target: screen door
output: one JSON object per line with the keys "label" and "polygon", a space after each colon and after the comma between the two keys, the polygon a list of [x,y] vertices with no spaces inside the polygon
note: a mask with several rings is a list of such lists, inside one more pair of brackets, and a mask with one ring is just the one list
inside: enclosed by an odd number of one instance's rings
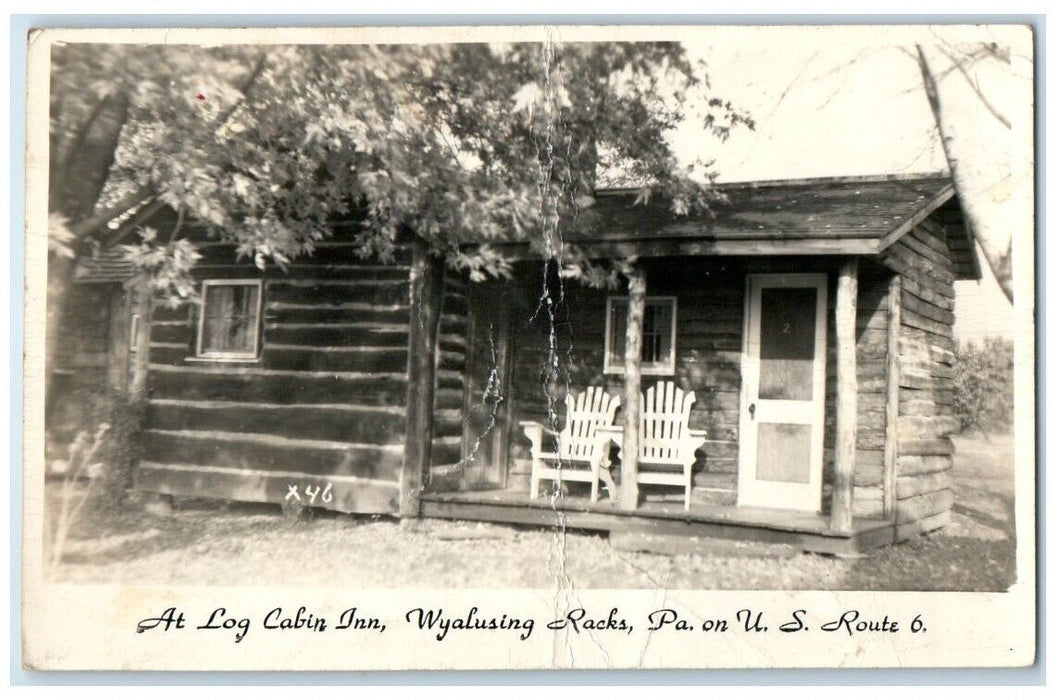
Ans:
{"label": "screen door", "polygon": [[820,511],[823,452],[827,278],[822,274],[749,275],[746,304],[740,431],[738,505],[782,508],[816,512]]}

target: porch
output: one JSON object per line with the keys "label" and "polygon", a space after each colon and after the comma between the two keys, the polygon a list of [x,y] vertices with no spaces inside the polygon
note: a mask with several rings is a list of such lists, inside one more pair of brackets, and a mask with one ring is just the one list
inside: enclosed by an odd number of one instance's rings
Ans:
{"label": "porch", "polygon": [[[433,436],[444,456],[434,458],[420,506],[423,516],[582,528],[786,543],[812,551],[849,555],[892,543],[895,531],[885,482],[887,358],[890,275],[878,266],[866,266],[859,285],[839,284],[849,276],[858,283],[857,260],[790,258],[778,263],[748,258],[695,257],[641,260],[639,269],[653,281],[638,300],[655,313],[650,321],[644,312],[635,328],[624,322],[618,306],[626,292],[566,287],[554,318],[553,351],[548,318],[529,322],[538,290],[535,284],[507,283],[467,287],[468,349],[460,411],[462,421]],[[584,462],[568,465],[560,498],[531,496],[536,451],[558,452],[555,430],[570,423],[565,400],[600,392],[619,405],[595,430],[607,454],[599,474],[607,493],[593,504],[589,495],[597,486]],[[637,366],[634,413],[654,420],[687,397],[687,433],[694,439],[689,465],[628,464],[631,451],[623,451],[630,409],[627,369]],[[858,369],[838,370],[840,334],[869,382],[850,406],[838,404],[854,389],[837,378],[858,375]],[[650,350],[626,357],[627,332],[650,337]],[[643,427],[634,438],[650,445],[678,431]],[[852,449],[857,470],[843,453],[838,466],[837,446]],[[523,270],[522,280],[539,274],[535,264]],[[561,443],[573,453],[582,454],[567,437]],[[663,401],[664,386],[679,393]],[[526,426],[536,424],[539,435],[532,439]],[[840,426],[849,434],[837,440]],[[776,325],[783,333],[765,332]]]}
{"label": "porch", "polygon": [[[426,454],[400,493],[423,485],[419,503],[409,501],[406,513],[438,517],[785,543],[809,550],[850,555],[940,526],[949,509],[948,479],[930,473],[935,456],[948,463],[947,439],[899,439],[899,424],[937,436],[946,426],[934,403],[948,401],[942,381],[922,373],[942,373],[952,311],[919,303],[922,297],[938,300],[953,275],[932,269],[944,242],[916,226],[951,197],[953,190],[915,191],[903,214],[874,220],[881,200],[861,196],[861,183],[846,183],[816,205],[867,206],[851,234],[835,236],[828,214],[796,206],[798,194],[779,206],[753,207],[763,189],[742,193],[751,217],[789,212],[779,232],[762,220],[748,232],[739,221],[654,232],[644,220],[585,239],[584,250],[596,258],[636,257],[616,290],[585,289],[559,282],[554,269],[526,250],[511,281],[464,286],[453,296],[434,286],[434,320],[457,309],[466,319],[463,391],[442,405],[460,418],[433,434],[428,403],[416,407],[408,442]],[[619,487],[606,483],[613,500],[597,503],[582,492],[565,491],[557,498],[532,498],[528,483],[557,476],[537,469],[539,461],[567,459],[554,437],[567,424],[565,400],[590,391],[619,400],[619,411],[604,424],[622,434]],[[670,431],[651,432],[646,422],[671,411],[649,406],[648,394],[664,385],[695,399],[675,434],[707,435],[692,464],[678,456],[684,480],[651,482],[683,487],[663,500],[641,489],[659,456],[648,451]],[[877,194],[906,195],[904,184],[877,182]],[[412,354],[429,359],[437,340],[423,337]],[[588,471],[574,480],[588,482],[597,501],[597,477]],[[419,375],[432,385],[431,364],[424,358]],[[598,468],[573,450],[582,470]]]}
{"label": "porch", "polygon": [[850,528],[833,529],[828,515],[786,509],[715,505],[694,501],[687,511],[679,500],[662,501],[646,500],[630,513],[607,501],[592,503],[587,496],[559,495],[552,498],[530,499],[527,490],[495,489],[489,490],[422,494],[421,514],[425,517],[479,521],[612,532],[630,532],[660,535],[726,539],[790,545],[807,551],[845,556],[854,556],[895,542],[895,526],[892,519],[855,517]]}

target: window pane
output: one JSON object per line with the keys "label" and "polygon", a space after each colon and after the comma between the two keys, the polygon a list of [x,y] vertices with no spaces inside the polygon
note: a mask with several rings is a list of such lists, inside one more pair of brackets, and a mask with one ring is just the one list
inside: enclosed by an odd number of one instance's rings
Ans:
{"label": "window pane", "polygon": [[[673,322],[673,300],[654,300],[646,299],[643,319],[641,359],[644,365],[661,365],[667,363],[672,355],[671,338]],[[612,300],[611,306],[608,345],[608,362],[610,369],[622,369],[626,345],[626,334],[628,310],[628,301],[622,300]]]}
{"label": "window pane", "polygon": [[813,379],[815,348],[817,289],[813,288],[762,289],[760,319],[760,365],[759,398],[781,400],[811,400],[813,393]]}
{"label": "window pane", "polygon": [[236,352],[247,353],[253,351],[257,325],[258,285],[208,285],[205,290],[202,348],[202,352]]}

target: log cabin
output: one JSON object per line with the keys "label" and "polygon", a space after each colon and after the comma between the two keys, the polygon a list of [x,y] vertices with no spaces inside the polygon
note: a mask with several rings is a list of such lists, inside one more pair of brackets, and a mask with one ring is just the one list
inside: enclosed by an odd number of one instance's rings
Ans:
{"label": "log cabin", "polygon": [[[202,242],[201,303],[154,309],[142,332],[149,345],[149,408],[143,459],[135,472],[135,489],[155,494],[304,505],[340,511],[782,542],[807,550],[851,555],[941,528],[951,518],[953,450],[954,281],[980,277],[979,262],[948,174],[774,181],[718,185],[723,197],[710,215],[674,217],[665,202],[636,203],[635,191],[598,191],[590,228],[567,236],[589,258],[634,260],[622,289],[593,289],[563,278],[524,243],[503,246],[515,269],[511,279],[477,283],[449,270],[412,242],[394,263],[369,263],[354,256],[353,223],[340,224],[312,256],[280,270],[235,263],[231,246]],[[546,498],[529,498],[531,446],[520,425],[529,420],[560,428],[564,396],[597,386],[623,399],[616,418],[627,446],[637,439],[640,391],[665,381],[696,395],[688,423],[708,436],[695,455],[688,509],[672,489],[637,483],[634,451],[612,452],[615,489],[593,502],[586,484],[565,483]]]}

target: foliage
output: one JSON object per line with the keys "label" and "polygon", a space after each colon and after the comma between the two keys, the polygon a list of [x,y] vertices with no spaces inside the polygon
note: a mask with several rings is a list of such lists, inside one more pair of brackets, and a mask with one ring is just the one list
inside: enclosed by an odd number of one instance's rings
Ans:
{"label": "foliage", "polygon": [[[594,284],[608,284],[615,278],[561,243],[570,227],[590,228],[594,189],[600,175],[638,189],[642,201],[662,195],[677,215],[708,209],[714,172],[704,162],[682,167],[665,138],[686,116],[686,104],[699,105],[701,132],[719,140],[752,120],[710,90],[702,66],[691,65],[679,44],[661,43],[479,44],[188,47],[182,46],[66,45],[55,49],[52,80],[52,152],[61,152],[89,132],[84,125],[107,104],[115,114],[127,102],[126,118],[99,205],[125,217],[151,198],[169,205],[261,267],[271,260],[281,265],[308,253],[329,234],[335,219],[362,222],[353,237],[360,256],[389,259],[407,235],[421,236],[447,264],[476,280],[509,274],[509,264],[493,244],[510,240],[530,242],[545,258],[561,256],[566,274]],[[159,288],[174,298],[187,295],[185,268],[195,252],[173,232],[168,237],[150,232],[125,252],[155,275],[168,275]],[[106,234],[94,231],[84,239],[89,246],[107,245]]]}
{"label": "foliage", "polygon": [[984,433],[1000,432],[1012,426],[1013,412],[1013,376],[1014,346],[1011,340],[999,337],[990,337],[978,342],[966,341],[959,343],[956,354],[954,410],[962,431],[976,429]]}
{"label": "foliage", "polygon": [[[73,435],[66,461],[66,476],[75,473],[74,479],[90,479],[101,488],[93,487],[89,505],[91,509],[109,510],[118,508],[132,484],[132,470],[141,453],[140,430],[145,418],[146,401],[121,391],[109,390],[83,389],[69,395],[69,401],[83,404],[85,411],[72,427]],[[92,464],[77,465],[89,452],[93,456]]]}
{"label": "foliage", "polygon": [[93,495],[94,481],[88,481],[88,487],[83,487],[82,482],[102,467],[99,453],[110,430],[109,424],[103,422],[94,431],[82,430],[76,437],[70,448],[68,467],[61,486],[59,506],[50,529],[49,549],[46,559],[48,565],[53,568],[61,562],[68,536],[80,513]]}

